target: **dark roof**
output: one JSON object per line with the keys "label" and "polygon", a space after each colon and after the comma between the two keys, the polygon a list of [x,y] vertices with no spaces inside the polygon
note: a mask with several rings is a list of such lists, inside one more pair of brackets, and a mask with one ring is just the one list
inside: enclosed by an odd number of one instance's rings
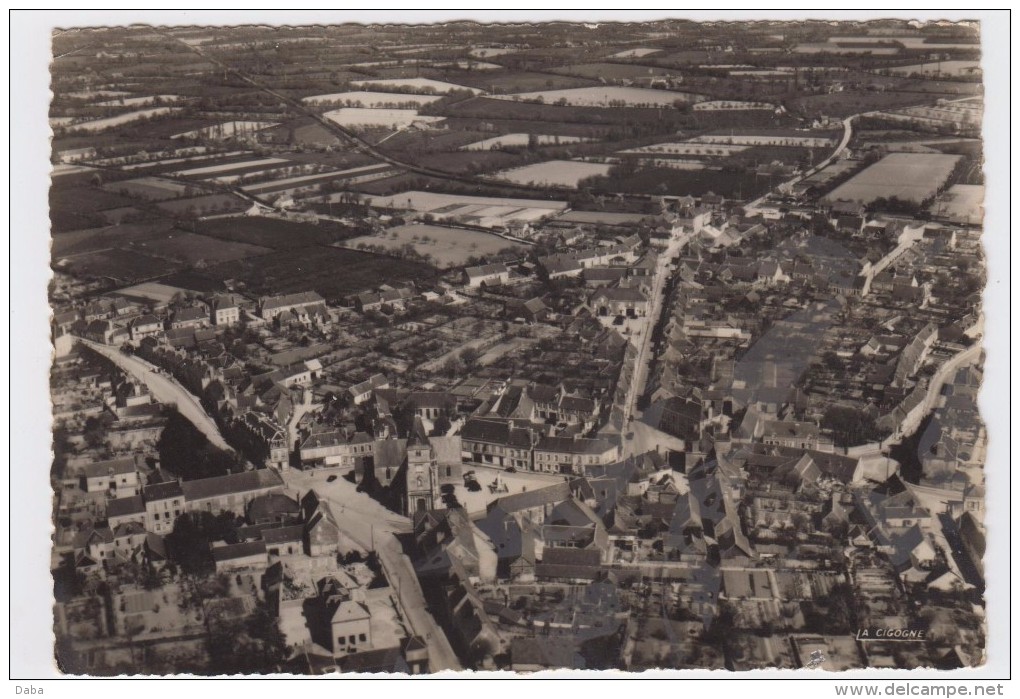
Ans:
{"label": "dark roof", "polygon": [[137,470],[136,462],[134,457],[124,458],[97,462],[86,465],[83,470],[86,478],[90,478],[111,475],[121,475],[134,472]]}
{"label": "dark roof", "polygon": [[597,580],[599,576],[599,568],[595,566],[577,565],[565,565],[538,563],[535,568],[535,577],[541,579],[580,579],[592,581]]}
{"label": "dark roof", "polygon": [[292,306],[318,304],[324,303],[324,299],[317,293],[313,291],[308,291],[299,293],[270,297],[262,298],[262,311]]}
{"label": "dark roof", "polygon": [[208,317],[208,313],[204,308],[197,306],[185,308],[174,314],[173,319],[174,322],[184,322],[204,319]]}
{"label": "dark roof", "polygon": [[258,555],[266,555],[266,545],[264,541],[254,541],[235,544],[230,544],[212,548],[211,551],[213,557],[216,562],[220,562],[232,560]]}
{"label": "dark roof", "polygon": [[573,438],[565,437],[541,436],[535,447],[536,451],[543,451],[574,454],[603,454],[614,446],[606,439]]}
{"label": "dark roof", "polygon": [[145,486],[143,493],[144,500],[148,502],[178,497],[182,497],[184,494],[181,484],[176,481],[169,481]]}
{"label": "dark roof", "polygon": [[267,546],[275,544],[294,542],[299,542],[303,540],[304,525],[299,524],[287,526],[262,529],[262,539]]}
{"label": "dark roof", "polygon": [[571,497],[569,483],[563,481],[540,489],[509,495],[499,499],[489,504],[488,509],[498,507],[508,513],[538,507],[563,501]]}
{"label": "dark roof", "polygon": [[542,565],[577,566],[597,567],[601,561],[601,553],[597,548],[587,549],[582,549],[567,547],[546,547],[543,552]]}
{"label": "dark roof", "polygon": [[301,510],[297,501],[281,493],[271,493],[256,497],[249,503],[247,515],[250,521],[257,521],[261,519],[274,517],[281,514],[298,514]]}
{"label": "dark roof", "polygon": [[284,482],[277,472],[271,469],[258,469],[256,470],[191,481],[187,481],[182,484],[183,492],[189,501],[193,501],[235,493],[247,492],[275,487],[283,488]]}
{"label": "dark roof", "polygon": [[462,439],[502,445],[530,448],[531,444],[530,431],[524,428],[514,428],[509,421],[484,418],[475,418],[467,421],[461,432]]}
{"label": "dark roof", "polygon": [[108,501],[107,506],[107,518],[128,516],[145,512],[145,507],[143,499],[141,495],[137,495],[129,497],[121,498]]}

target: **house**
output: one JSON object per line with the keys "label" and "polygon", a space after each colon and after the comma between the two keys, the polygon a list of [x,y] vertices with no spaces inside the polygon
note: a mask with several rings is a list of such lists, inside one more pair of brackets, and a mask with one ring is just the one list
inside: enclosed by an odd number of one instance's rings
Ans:
{"label": "house", "polygon": [[185,495],[180,482],[176,481],[171,481],[147,485],[143,489],[142,494],[145,505],[145,525],[147,530],[162,536],[172,532],[177,518],[185,511]]}
{"label": "house", "polygon": [[269,563],[266,543],[262,541],[245,542],[212,547],[211,552],[217,573],[250,568],[265,568]]}
{"label": "house", "polygon": [[152,315],[144,315],[134,320],[131,324],[131,339],[137,342],[147,337],[153,337],[162,333],[164,329],[163,321]]}
{"label": "house", "polygon": [[147,520],[146,504],[142,496],[138,495],[112,499],[107,504],[106,512],[108,527],[115,528],[122,523],[135,522],[145,524]]}
{"label": "house", "polygon": [[121,498],[133,496],[140,494],[140,487],[137,461],[135,457],[124,458],[87,464],[84,469],[85,489],[88,493],[104,492],[114,498]]}
{"label": "house", "polygon": [[327,603],[330,622],[333,656],[343,656],[354,653],[364,652],[373,648],[372,637],[371,619],[368,609],[363,602],[350,599]]}
{"label": "house", "polygon": [[465,284],[472,288],[491,286],[497,286],[506,284],[509,278],[509,271],[505,264],[500,263],[471,267],[467,267],[464,271],[464,278]]}
{"label": "house", "polygon": [[533,470],[554,473],[583,475],[586,466],[602,466],[617,460],[619,456],[619,447],[606,439],[597,439],[542,436],[535,445],[533,453]]}
{"label": "house", "polygon": [[830,437],[822,435],[818,426],[813,423],[792,421],[766,420],[763,427],[762,442],[767,445],[829,452],[833,452],[833,443]]}
{"label": "house", "polygon": [[589,300],[589,305],[598,316],[625,316],[633,318],[643,317],[647,314],[648,306],[648,299],[646,295],[640,288],[627,286],[599,288]]}
{"label": "house", "polygon": [[365,292],[354,297],[353,305],[358,312],[363,313],[370,311],[381,311],[386,306],[396,309],[403,309],[407,302],[414,297],[415,291],[411,288],[403,287],[396,289],[389,289],[378,292]]}
{"label": "house", "polygon": [[545,321],[549,315],[550,310],[541,298],[536,297],[521,304],[519,312],[521,316],[529,323],[537,323]]}
{"label": "house", "polygon": [[179,486],[185,499],[187,511],[192,512],[206,511],[215,514],[226,511],[232,512],[239,517],[243,517],[248,504],[258,497],[275,493],[283,493],[285,485],[283,479],[275,470],[267,468],[184,482]]}
{"label": "house", "polygon": [[310,490],[301,500],[300,504],[304,522],[304,534],[305,554],[315,557],[335,555],[339,552],[341,532],[337,522],[328,503],[319,496],[314,490]]}
{"label": "house", "polygon": [[209,312],[204,308],[200,306],[192,306],[180,310],[173,314],[171,321],[171,328],[175,329],[184,328],[201,328],[205,327],[209,324],[210,320]]}
{"label": "house", "polygon": [[368,379],[352,386],[348,389],[348,393],[354,405],[359,405],[369,400],[376,389],[389,388],[389,380],[381,374],[377,374],[372,376]]}
{"label": "house", "polygon": [[233,295],[217,295],[212,298],[210,305],[210,317],[213,324],[217,326],[223,326],[235,324],[240,321],[240,306]]}
{"label": "house", "polygon": [[464,463],[475,463],[498,466],[504,468],[511,466],[519,470],[532,470],[532,433],[526,428],[516,427],[511,421],[488,418],[474,418],[467,421],[461,431],[462,455]]}
{"label": "house", "polygon": [[263,297],[260,302],[260,314],[263,319],[269,321],[275,319],[283,313],[289,311],[301,311],[314,306],[325,305],[325,300],[317,293],[313,291],[308,291],[299,293],[267,297]]}

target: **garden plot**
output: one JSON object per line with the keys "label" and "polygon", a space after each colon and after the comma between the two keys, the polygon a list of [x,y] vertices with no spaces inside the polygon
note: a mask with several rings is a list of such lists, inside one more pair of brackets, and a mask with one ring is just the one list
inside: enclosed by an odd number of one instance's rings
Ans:
{"label": "garden plot", "polygon": [[456,84],[424,78],[397,78],[393,79],[373,79],[350,82],[351,87],[358,88],[390,88],[418,90],[427,93],[447,94],[457,90],[464,90],[476,95],[484,93],[484,90]]}
{"label": "garden plot", "polygon": [[255,160],[250,160],[239,162],[219,164],[177,171],[173,174],[176,176],[214,176],[218,173],[242,169],[273,165],[290,162],[286,159],[269,157]]}
{"label": "garden plot", "polygon": [[369,175],[388,176],[393,174],[392,166],[385,164],[373,164],[359,167],[310,175],[292,177],[240,187],[243,191],[254,194],[312,185],[320,182],[332,180],[350,180],[365,181],[360,179]]}
{"label": "garden plot", "polygon": [[867,204],[877,199],[895,197],[901,200],[919,203],[933,195],[949,176],[962,156],[941,154],[894,153],[886,156],[832,191],[824,199],[828,201],[849,200]]}
{"label": "garden plot", "polygon": [[172,139],[192,139],[203,138],[221,140],[240,137],[251,136],[260,131],[277,126],[278,122],[254,121],[232,121],[213,125],[204,128],[173,135]]}
{"label": "garden plot", "polygon": [[302,102],[314,105],[329,104],[327,105],[360,107],[373,109],[380,108],[395,108],[418,107],[443,99],[438,95],[426,95],[362,91],[350,91],[346,92],[319,95],[303,98]]}
{"label": "garden plot", "polygon": [[115,116],[71,124],[53,124],[64,127],[68,132],[82,131],[92,133],[98,132],[144,119],[180,112],[181,108],[163,107],[152,108],[123,113]]}
{"label": "garden plot", "polygon": [[746,145],[739,145],[717,144],[710,145],[688,142],[669,142],[619,151],[618,154],[627,155],[690,156],[726,156],[742,152],[751,146]]}
{"label": "garden plot", "polygon": [[353,128],[366,128],[379,127],[393,129],[405,128],[417,123],[429,124],[442,121],[444,117],[428,116],[419,116],[418,111],[414,109],[378,109],[356,108],[344,108],[324,113],[324,117],[341,126]]}
{"label": "garden plot", "polygon": [[541,101],[547,104],[559,104],[584,107],[652,107],[671,106],[677,103],[695,103],[705,99],[700,95],[691,93],[643,88],[629,87],[599,86],[519,93],[511,95],[492,96],[496,99],[527,101]]}
{"label": "garden plot", "polygon": [[693,106],[694,111],[711,111],[734,110],[773,110],[777,107],[772,103],[760,102],[736,101],[728,100],[711,100],[698,103]]}
{"label": "garden plot", "polygon": [[66,96],[73,99],[89,100],[118,98],[131,96],[133,93],[115,90],[81,90],[67,93]]}
{"label": "garden plot", "polygon": [[96,103],[95,106],[102,107],[134,107],[147,106],[151,104],[176,102],[182,99],[179,95],[155,95],[131,97],[118,97],[114,99]]}
{"label": "garden plot", "polygon": [[602,163],[591,163],[579,161],[553,160],[494,173],[494,177],[519,184],[534,184],[542,186],[555,186],[576,188],[581,181],[590,177],[607,175],[612,166]]}
{"label": "garden plot", "polygon": [[836,145],[836,140],[832,138],[812,136],[795,136],[784,134],[715,134],[699,136],[691,139],[688,143],[699,143],[729,145],[763,146],[800,147],[816,148],[832,146]]}
{"label": "garden plot", "polygon": [[338,245],[361,250],[368,246],[379,246],[388,251],[398,251],[410,244],[420,255],[427,255],[440,269],[464,265],[469,258],[494,254],[509,248],[520,248],[524,247],[496,235],[467,229],[421,224],[410,224],[384,230],[373,236],[362,236],[345,241]]}
{"label": "garden plot", "polygon": [[573,136],[545,135],[522,133],[510,133],[461,146],[459,150],[470,151],[477,151],[496,150],[509,147],[526,147],[533,141],[538,145],[557,145],[590,141],[591,139]]}

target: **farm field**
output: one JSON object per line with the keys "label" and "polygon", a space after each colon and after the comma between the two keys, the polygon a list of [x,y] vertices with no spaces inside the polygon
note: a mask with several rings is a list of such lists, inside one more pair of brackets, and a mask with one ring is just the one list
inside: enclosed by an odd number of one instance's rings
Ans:
{"label": "farm field", "polygon": [[220,140],[234,138],[240,135],[251,135],[257,132],[279,125],[275,122],[261,121],[232,121],[224,123],[216,124],[203,128],[176,134],[170,137],[174,139],[192,139],[205,138]]}
{"label": "farm field", "polygon": [[512,147],[518,148],[528,146],[533,137],[537,145],[556,145],[582,142],[590,140],[581,137],[571,136],[546,135],[522,133],[510,133],[461,146],[460,150],[475,151],[481,151]]}
{"label": "farm field", "polygon": [[956,184],[952,186],[939,197],[928,210],[940,218],[944,218],[952,222],[970,225],[978,225],[982,223],[984,210],[983,205],[985,197],[985,187],[981,185]]}
{"label": "farm field", "polygon": [[570,89],[529,92],[503,96],[494,96],[495,99],[510,100],[541,100],[547,104],[553,104],[562,100],[564,104],[571,106],[612,107],[672,106],[678,101],[689,103],[700,101],[702,96],[692,93],[629,87],[586,87]]}
{"label": "farm field", "polygon": [[717,111],[740,110],[771,110],[776,108],[774,104],[763,102],[755,102],[724,100],[710,100],[698,103],[693,106],[694,111]]}
{"label": "farm field", "polygon": [[356,237],[338,244],[348,248],[357,249],[359,245],[373,245],[396,251],[410,243],[419,254],[429,255],[439,269],[464,265],[472,257],[478,257],[497,253],[508,248],[524,248],[497,235],[472,230],[423,224],[409,224],[380,231],[378,235]]}
{"label": "farm field", "polygon": [[748,149],[750,145],[707,144],[692,142],[669,142],[619,151],[618,154],[631,154],[667,156],[671,155],[684,156],[703,156],[707,155],[716,156],[723,156],[741,152]]}
{"label": "farm field", "polygon": [[469,55],[478,58],[491,58],[503,55],[517,53],[518,49],[498,47],[474,47],[469,51]]}
{"label": "farm field", "polygon": [[74,99],[88,100],[127,97],[134,93],[117,90],[81,90],[66,93],[66,97]]}
{"label": "farm field", "polygon": [[825,201],[847,200],[858,201],[866,204],[879,198],[896,197],[900,199],[919,203],[931,196],[950,175],[961,156],[940,154],[893,153],[884,157],[826,195]]}
{"label": "farm field", "polygon": [[752,135],[748,134],[742,135],[738,134],[732,135],[718,134],[714,135],[702,135],[691,139],[690,143],[751,146],[774,146],[818,148],[837,145],[835,139],[824,137],[801,135],[774,135],[770,134]]}
{"label": "farm field", "polygon": [[475,94],[482,94],[484,90],[457,84],[424,78],[399,78],[395,79],[370,79],[350,82],[351,86],[356,88],[375,87],[388,87],[402,89],[418,90],[424,92],[432,92],[440,94],[445,94],[457,90],[467,90]]}
{"label": "farm field", "polygon": [[122,170],[133,170],[143,168],[151,168],[169,166],[184,163],[188,163],[227,158],[245,155],[248,151],[231,151],[221,153],[190,155],[138,162],[127,163],[120,166]]}
{"label": "farm field", "polygon": [[263,167],[271,165],[277,165],[290,162],[287,159],[271,157],[252,160],[246,160],[238,162],[218,164],[189,169],[179,170],[174,173],[177,176],[192,176],[215,175],[219,173],[242,169]]}
{"label": "farm field", "polygon": [[584,63],[556,68],[554,72],[596,80],[628,80],[647,81],[653,77],[680,77],[680,72],[673,69],[627,63]]}
{"label": "farm field", "polygon": [[357,234],[357,232],[329,222],[322,222],[318,225],[274,218],[254,216],[244,216],[200,221],[195,224],[195,232],[211,237],[281,250],[329,245]]}
{"label": "farm field", "polygon": [[589,177],[607,175],[611,166],[607,164],[559,160],[552,160],[494,173],[492,176],[519,184],[530,184],[576,188],[579,182]]}
{"label": "farm field", "polygon": [[[408,281],[429,284],[436,274],[435,269],[425,264],[338,247],[304,247],[277,251],[271,254],[212,265],[204,270],[192,270],[188,276],[203,278],[210,284],[222,286],[222,279],[234,279],[243,283],[249,292],[257,294],[278,294],[314,290],[321,294],[328,302],[336,304],[351,294],[375,288],[384,280],[389,283]],[[171,279],[167,283],[180,283]]]}
{"label": "farm field", "polygon": [[104,210],[129,207],[136,203],[133,200],[115,193],[91,187],[51,188],[49,195],[51,227],[54,233],[96,227],[106,220],[95,215]]}
{"label": "farm field", "polygon": [[662,49],[656,48],[633,48],[616,53],[611,56],[613,58],[640,58],[657,53],[661,53]]}
{"label": "farm field", "polygon": [[179,112],[180,108],[164,107],[152,108],[129,112],[114,116],[72,124],[62,124],[63,128],[70,132],[83,132],[94,133],[143,119]]}
{"label": "farm field", "polygon": [[183,183],[152,177],[144,177],[135,179],[104,184],[102,190],[115,193],[125,196],[136,197],[150,201],[161,201],[183,197],[190,186]]}
{"label": "farm field", "polygon": [[501,226],[514,221],[532,221],[561,212],[569,205],[564,201],[554,201],[458,195],[418,191],[408,191],[395,195],[370,197],[369,204],[376,208],[411,210],[432,215],[436,220],[449,220],[487,227]]}
{"label": "farm field", "polygon": [[121,282],[133,282],[166,274],[174,270],[174,265],[163,259],[126,249],[109,249],[86,253],[56,261],[53,265],[81,277],[92,278],[106,277]]}
{"label": "farm field", "polygon": [[135,241],[143,241],[157,238],[172,230],[172,223],[168,221],[161,221],[151,223],[115,225],[57,233],[52,237],[51,250],[52,259],[56,261],[63,257],[87,253],[127,245]]}
{"label": "farm field", "polygon": [[182,98],[177,95],[152,95],[148,96],[128,97],[121,96],[107,101],[95,103],[95,106],[102,107],[131,107],[144,106],[158,102],[167,103],[180,101]]}
{"label": "farm field", "polygon": [[980,73],[980,61],[967,61],[963,60],[957,61],[945,61],[924,63],[912,65],[892,67],[888,69],[892,73],[900,75],[910,75],[914,74],[959,76]]}
{"label": "farm field", "polygon": [[175,261],[190,266],[200,262],[211,264],[271,253],[269,248],[223,240],[196,234],[175,230],[169,233],[149,240],[132,243],[131,248],[142,253]]}
{"label": "farm field", "polygon": [[322,104],[351,106],[367,108],[394,108],[417,107],[442,99],[440,95],[424,95],[380,92],[362,91],[350,91],[346,92],[319,95],[303,98],[302,102],[314,105]]}
{"label": "farm field", "polygon": [[442,121],[443,117],[429,116],[419,116],[416,109],[372,109],[351,107],[339,109],[324,113],[324,117],[341,126],[348,127],[379,127],[393,129],[407,127],[416,122],[431,123]]}
{"label": "farm field", "polygon": [[239,197],[231,194],[211,194],[209,195],[183,199],[174,199],[162,201],[155,205],[161,210],[175,215],[184,214],[199,216],[243,211],[252,205]]}

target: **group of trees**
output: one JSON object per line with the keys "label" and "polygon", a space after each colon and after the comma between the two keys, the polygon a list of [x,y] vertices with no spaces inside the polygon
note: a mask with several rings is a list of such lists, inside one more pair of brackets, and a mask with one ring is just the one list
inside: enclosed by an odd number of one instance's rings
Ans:
{"label": "group of trees", "polygon": [[224,475],[233,472],[241,472],[244,468],[243,460],[237,453],[225,451],[214,445],[188,420],[173,409],[169,414],[166,424],[157,444],[161,467],[166,469],[185,480],[192,480]]}

